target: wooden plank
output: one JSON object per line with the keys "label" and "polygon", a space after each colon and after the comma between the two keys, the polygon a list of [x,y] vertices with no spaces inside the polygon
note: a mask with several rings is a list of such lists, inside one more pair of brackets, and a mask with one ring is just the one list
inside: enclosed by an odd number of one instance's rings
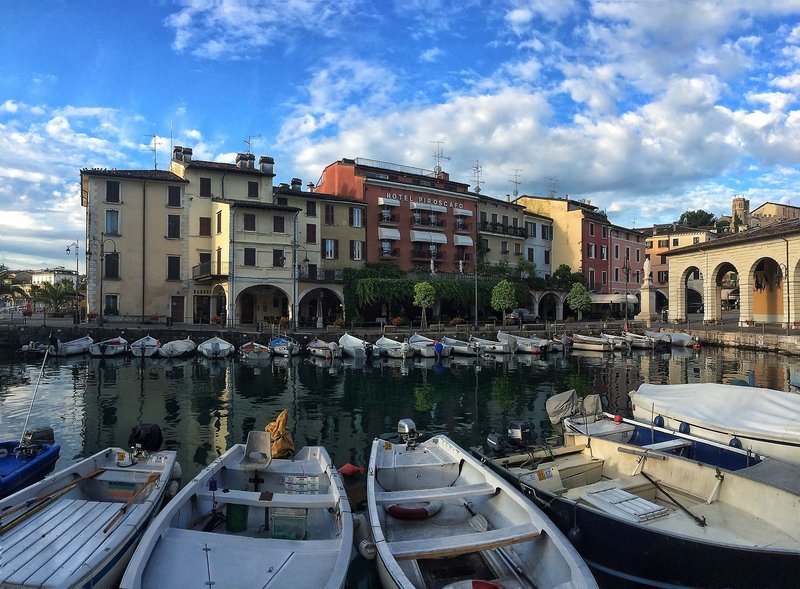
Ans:
{"label": "wooden plank", "polygon": [[443,499],[452,499],[464,497],[492,494],[498,489],[487,482],[475,484],[447,487],[440,487],[429,489],[382,492],[376,492],[375,499],[377,504],[388,504],[414,502],[429,501]]}
{"label": "wooden plank", "polygon": [[672,440],[668,440],[657,443],[642,446],[642,447],[650,450],[663,451],[667,451],[691,446],[693,442],[677,438]]}
{"label": "wooden plank", "polygon": [[[226,492],[216,492],[214,497],[218,504],[236,504],[260,507],[285,507],[308,508],[320,508],[324,509],[335,508],[337,503],[332,494],[294,494],[261,492],[253,492],[234,490]],[[212,496],[211,492],[204,491],[194,494],[201,500],[212,501]]]}
{"label": "wooden plank", "polygon": [[[387,543],[394,557],[398,560],[409,560],[427,558],[438,558],[478,552],[524,542],[535,540],[541,536],[542,531],[531,523],[527,523],[510,527],[481,532],[434,538],[419,539]],[[424,534],[424,527],[420,526],[420,532]]]}

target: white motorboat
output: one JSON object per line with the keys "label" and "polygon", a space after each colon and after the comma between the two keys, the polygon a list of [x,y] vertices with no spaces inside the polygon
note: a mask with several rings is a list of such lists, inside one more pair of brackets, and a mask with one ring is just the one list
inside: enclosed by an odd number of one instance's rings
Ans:
{"label": "white motorboat", "polygon": [[157,339],[147,335],[137,340],[130,344],[130,350],[133,356],[138,357],[150,357],[157,356],[160,350],[161,344]]}
{"label": "white motorboat", "polygon": [[236,350],[232,344],[221,338],[215,336],[200,343],[197,347],[197,351],[204,356],[208,358],[225,358],[231,354]]}
{"label": "white motorboat", "polygon": [[571,348],[577,350],[608,352],[613,351],[614,347],[613,343],[600,337],[589,336],[577,334],[571,334]]}
{"label": "white motorboat", "polygon": [[770,457],[800,464],[800,428],[797,417],[800,413],[800,394],[769,389],[717,383],[697,383],[668,385],[642,384],[637,390],[629,393],[633,409],[634,418],[640,421],[690,433],[696,436],[739,447]]}
{"label": "white motorboat", "polygon": [[342,354],[341,348],[339,346],[336,342],[327,342],[319,338],[314,338],[305,345],[310,355],[328,360],[341,358]]}
{"label": "white motorboat", "polygon": [[289,459],[273,459],[269,431],[251,431],[245,444],[236,444],[197,475],[162,510],[143,536],[120,585],[124,589],[168,587],[299,587],[341,589],[344,585],[353,546],[353,521],[349,501],[339,474],[334,467],[326,450],[318,446],[305,447]]}
{"label": "white motorboat", "polygon": [[49,355],[52,356],[63,357],[84,354],[88,352],[94,341],[90,336],[87,335],[70,341],[63,342],[59,339],[52,343],[49,348]]}
{"label": "white motorboat", "polygon": [[374,342],[374,347],[378,350],[380,355],[386,356],[390,358],[398,358],[405,359],[413,356],[414,350],[408,342],[402,342],[383,336]]}
{"label": "white motorboat", "polygon": [[484,351],[480,343],[473,341],[466,341],[444,336],[441,341],[444,345],[449,346],[452,350],[452,354],[457,355],[478,356]]}
{"label": "white motorboat", "polygon": [[3,546],[0,587],[39,588],[116,587],[133,552],[136,542],[161,506],[170,483],[176,456],[174,451],[130,453],[120,448],[107,448],[0,501],[2,542]]}
{"label": "white motorboat", "polygon": [[656,340],[650,336],[638,334],[630,332],[625,332],[624,336],[626,340],[630,344],[630,348],[635,349],[654,349],[656,344]]}
{"label": "white motorboat", "polygon": [[409,345],[413,348],[416,354],[422,357],[429,358],[442,358],[449,357],[453,348],[438,340],[426,337],[415,332],[408,340]]}
{"label": "white motorboat", "polygon": [[445,436],[439,435],[417,445],[415,426],[411,420],[403,419],[399,424],[400,444],[378,438],[373,442],[367,478],[367,501],[370,524],[377,551],[378,574],[383,588],[421,589],[446,587],[587,588],[598,587],[587,566],[567,539],[536,506],[510,484],[487,468]]}
{"label": "white motorboat", "polygon": [[469,342],[474,342],[479,344],[485,353],[502,354],[513,354],[517,348],[517,344],[515,336],[509,336],[505,341],[491,340],[470,336]]}
{"label": "white motorboat", "polygon": [[195,352],[197,345],[192,341],[190,337],[171,341],[162,345],[159,350],[159,356],[167,358],[177,358],[189,356]]}
{"label": "white motorboat", "polygon": [[302,349],[299,343],[289,337],[281,336],[272,339],[269,344],[269,346],[273,354],[280,356],[287,357],[299,355]]}
{"label": "white motorboat", "polygon": [[513,337],[516,343],[516,352],[528,354],[533,354],[546,353],[551,347],[551,341],[540,338],[532,337],[515,336],[498,330],[497,336],[498,340],[502,342],[510,341]]}
{"label": "white motorboat", "polygon": [[612,343],[614,350],[627,350],[631,348],[630,342],[623,336],[604,333],[601,333],[600,337]]}
{"label": "white motorboat", "polygon": [[343,356],[350,357],[356,359],[366,359],[370,358],[373,352],[373,344],[364,340],[351,335],[346,332],[339,339],[339,346],[342,350]]}
{"label": "white motorboat", "polygon": [[253,341],[249,341],[240,346],[239,351],[240,356],[243,360],[252,361],[266,360],[271,357],[272,353],[271,348],[267,345]]}
{"label": "white motorboat", "polygon": [[682,332],[670,331],[662,331],[658,332],[648,331],[644,331],[645,335],[662,342],[664,342],[670,345],[680,347],[689,347],[697,345],[698,341],[696,337]]}
{"label": "white motorboat", "polygon": [[98,342],[92,343],[89,348],[90,355],[97,357],[110,357],[124,354],[128,352],[129,348],[127,340],[121,337],[117,337]]}

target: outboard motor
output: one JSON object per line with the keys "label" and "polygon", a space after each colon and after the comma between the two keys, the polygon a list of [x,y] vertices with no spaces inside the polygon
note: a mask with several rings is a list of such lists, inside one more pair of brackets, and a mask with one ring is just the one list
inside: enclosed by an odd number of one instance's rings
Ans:
{"label": "outboard motor", "polygon": [[398,422],[397,432],[401,442],[406,444],[408,450],[412,450],[416,447],[416,443],[418,436],[418,434],[415,423],[411,419],[405,418]]}
{"label": "outboard motor", "polygon": [[488,446],[493,452],[497,454],[501,454],[505,451],[506,447],[506,441],[505,437],[501,434],[497,432],[492,432],[488,434],[486,442]]}
{"label": "outboard motor", "polygon": [[31,429],[25,431],[21,442],[15,451],[19,456],[30,457],[37,456],[43,445],[47,444],[51,445],[55,443],[54,431],[52,427],[43,427],[39,428]]}
{"label": "outboard motor", "polygon": [[511,445],[517,447],[530,446],[534,444],[533,431],[533,427],[529,421],[523,420],[516,420],[509,423],[508,430],[508,440]]}
{"label": "outboard motor", "polygon": [[137,454],[144,452],[155,452],[159,451],[163,442],[163,436],[160,427],[156,424],[141,424],[132,428],[128,441],[129,447]]}

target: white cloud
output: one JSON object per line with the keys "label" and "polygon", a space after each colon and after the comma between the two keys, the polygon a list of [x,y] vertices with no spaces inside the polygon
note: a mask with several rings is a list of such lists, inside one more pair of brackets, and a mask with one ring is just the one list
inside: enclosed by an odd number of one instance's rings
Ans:
{"label": "white cloud", "polygon": [[442,54],[442,50],[437,47],[433,47],[422,52],[419,57],[420,61],[427,62],[435,62]]}

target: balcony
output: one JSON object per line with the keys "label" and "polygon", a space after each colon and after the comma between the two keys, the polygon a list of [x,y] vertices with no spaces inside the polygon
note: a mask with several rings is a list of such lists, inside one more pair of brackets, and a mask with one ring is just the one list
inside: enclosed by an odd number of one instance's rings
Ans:
{"label": "balcony", "polygon": [[380,250],[379,255],[380,260],[386,260],[395,259],[399,258],[400,252],[399,248],[392,248],[394,249],[383,250],[385,249]]}
{"label": "balcony", "polygon": [[454,230],[457,232],[471,232],[472,228],[472,223],[465,222],[459,218],[455,221],[454,226]]}
{"label": "balcony", "polygon": [[343,283],[343,269],[321,269],[314,265],[300,266],[297,277],[300,282],[324,283]]}
{"label": "balcony", "polygon": [[390,211],[380,211],[378,215],[378,222],[382,224],[399,224],[399,215],[395,214]]}
{"label": "balcony", "polygon": [[412,216],[411,223],[412,227],[420,227],[438,229],[444,229],[446,226],[446,221],[443,219],[431,219],[427,217],[421,216]]}
{"label": "balcony", "polygon": [[199,281],[207,281],[227,279],[229,273],[228,268],[228,262],[223,262],[219,263],[210,261],[200,263],[192,268],[192,279]]}
{"label": "balcony", "polygon": [[411,261],[430,261],[433,257],[434,261],[440,261],[445,259],[445,253],[440,251],[432,252],[428,249],[413,249],[411,255]]}
{"label": "balcony", "polygon": [[506,235],[523,239],[528,236],[524,227],[515,227],[498,223],[482,221],[479,226],[479,231],[486,232],[502,235]]}
{"label": "balcony", "polygon": [[470,262],[472,258],[471,254],[467,252],[455,252],[453,256],[453,260],[457,262],[459,261]]}

